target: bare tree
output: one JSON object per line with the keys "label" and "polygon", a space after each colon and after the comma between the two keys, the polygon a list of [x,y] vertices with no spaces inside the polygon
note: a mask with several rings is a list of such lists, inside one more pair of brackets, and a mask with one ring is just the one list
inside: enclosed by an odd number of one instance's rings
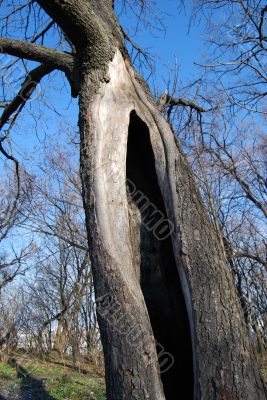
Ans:
{"label": "bare tree", "polygon": [[238,110],[242,109],[248,112],[255,112],[266,114],[267,77],[266,72],[267,36],[266,22],[267,18],[267,5],[265,0],[231,0],[227,1],[223,0],[193,0],[194,8],[194,18],[199,18],[200,14],[204,14],[207,24],[207,37],[213,51],[209,60],[202,65],[209,70],[210,76],[212,72],[215,79],[219,81],[222,96],[227,100],[234,110]]}
{"label": "bare tree", "polygon": [[[51,354],[53,351],[61,355],[68,355],[72,348],[74,364],[79,358],[80,354],[89,356],[91,361],[92,352],[97,356],[101,351],[99,344],[99,335],[95,312],[95,300],[85,232],[85,220],[82,202],[81,183],[78,171],[77,146],[69,145],[69,150],[49,140],[43,159],[38,161],[38,167],[33,175],[27,175],[31,183],[31,195],[20,213],[24,218],[18,229],[18,233],[27,233],[26,237],[33,235],[38,243],[38,247],[35,258],[32,262],[35,273],[27,276],[23,283],[27,309],[23,316],[23,323],[16,335],[21,339],[19,344],[27,350]],[[30,263],[25,262],[25,266],[29,268]]]}
{"label": "bare tree", "polygon": [[[7,10],[5,36],[0,41],[3,53],[42,63],[25,78],[31,89],[23,99],[20,93],[7,106],[4,111],[9,118],[22,107],[43,76],[55,69],[62,71],[68,79],[74,96],[79,95],[79,123],[81,142],[81,171],[88,237],[98,308],[98,316],[105,358],[107,390],[108,399],[138,399],[143,398],[172,399],[182,392],[189,398],[201,399],[228,398],[264,399],[265,395],[247,331],[243,323],[242,310],[222,246],[206,213],[192,171],[168,123],[155,103],[142,77],[134,70],[124,42],[125,36],[114,13],[112,0],[77,0],[59,1],[53,0],[16,5]],[[44,47],[46,31],[54,24],[58,25],[59,37],[65,37],[69,47]],[[21,6],[25,12],[24,29],[18,40],[10,37],[11,16],[21,11]],[[159,348],[176,360],[171,368],[160,376]],[[36,11],[40,17],[33,30],[27,21]],[[140,2],[142,9],[146,2]]]}
{"label": "bare tree", "polygon": [[32,182],[34,195],[32,200],[28,205],[28,211],[29,217],[25,225],[27,225],[26,229],[33,233],[47,238],[47,240],[55,238],[59,239],[71,247],[76,248],[84,252],[88,252],[88,247],[86,235],[85,218],[82,196],[82,187],[77,158],[79,153],[73,144],[64,149],[63,146],[51,141],[47,147],[42,161],[38,162],[35,173],[32,173]]}
{"label": "bare tree", "polygon": [[[27,177],[23,176],[22,178],[10,171],[6,168],[4,170],[7,174],[1,176],[0,212],[0,241],[1,245],[0,258],[0,294],[2,289],[20,275],[24,275],[30,266],[30,260],[36,251],[37,249],[34,242],[31,238],[26,244],[18,245],[14,239],[18,233],[19,227],[25,224],[28,217],[26,210],[28,207],[28,202],[31,196],[31,187]],[[19,178],[19,187],[17,182]]]}
{"label": "bare tree", "polygon": [[23,291],[18,287],[16,287],[15,290],[1,291],[0,304],[0,359],[3,359],[9,356],[13,352],[17,350],[19,343],[19,332],[22,328],[23,320],[22,316],[24,312],[24,307],[25,305],[23,297]]}

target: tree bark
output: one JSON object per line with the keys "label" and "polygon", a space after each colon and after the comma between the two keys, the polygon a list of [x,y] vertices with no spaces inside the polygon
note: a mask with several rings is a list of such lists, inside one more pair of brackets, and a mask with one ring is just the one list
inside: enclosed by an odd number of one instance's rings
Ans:
{"label": "tree bark", "polygon": [[62,355],[65,353],[67,345],[67,330],[66,321],[63,319],[59,319],[57,322],[57,327],[54,341],[53,350],[61,355]]}
{"label": "tree bark", "polygon": [[[190,168],[169,125],[154,105],[142,82],[120,50],[116,49],[106,71],[100,71],[96,81],[96,70],[83,75],[80,100],[80,125],[82,141],[81,154],[81,168],[87,224],[98,307],[98,315],[105,356],[107,391],[108,399],[175,399],[181,391],[189,399],[265,399],[264,390],[243,318],[240,302],[223,251],[205,211]],[[151,234],[143,233],[151,227],[151,215],[147,225],[145,212],[136,199],[138,189],[170,223],[171,240],[167,246],[157,237],[157,220]],[[173,352],[176,365],[162,375],[156,353],[159,346],[168,354]],[[172,368],[176,368],[177,375],[171,377]],[[169,331],[162,332],[162,321]],[[175,315],[179,315],[180,323],[175,320]],[[187,344],[190,337],[192,351]],[[138,174],[138,164],[143,167]],[[153,177],[153,169],[156,175],[156,183]],[[173,263],[177,269],[178,275],[173,269]],[[180,341],[177,346],[173,337]],[[130,150],[130,136],[133,143]]]}

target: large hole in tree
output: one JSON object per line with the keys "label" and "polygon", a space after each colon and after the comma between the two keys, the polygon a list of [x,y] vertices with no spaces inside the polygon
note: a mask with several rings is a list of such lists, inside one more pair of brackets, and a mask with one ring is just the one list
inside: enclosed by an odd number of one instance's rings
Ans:
{"label": "large hole in tree", "polygon": [[[161,376],[165,395],[167,400],[178,399],[181,394],[187,400],[193,399],[193,368],[191,338],[188,317],[174,256],[171,235],[161,241],[154,233],[153,229],[161,215],[167,218],[165,206],[157,178],[155,167],[155,161],[150,140],[149,131],[145,123],[133,111],[130,116],[127,152],[126,172],[127,176],[129,215],[131,240],[136,271],[145,300],[158,350],[159,362],[161,366]],[[170,368],[170,357],[163,354],[163,350],[170,353],[174,359],[174,363]],[[153,211],[155,219],[150,218]],[[169,363],[164,365],[164,360]]]}

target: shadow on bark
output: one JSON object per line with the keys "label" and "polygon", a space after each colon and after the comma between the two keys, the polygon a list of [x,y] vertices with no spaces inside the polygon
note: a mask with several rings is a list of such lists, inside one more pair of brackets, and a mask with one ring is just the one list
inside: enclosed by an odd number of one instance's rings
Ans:
{"label": "shadow on bark", "polygon": [[[129,208],[133,207],[131,203],[138,207],[139,213],[131,212],[130,225],[131,238],[136,267],[141,269],[137,272],[148,311],[154,336],[157,344],[158,355],[161,368],[161,379],[163,384],[166,400],[176,400],[179,392],[186,394],[186,399],[193,399],[193,366],[191,337],[188,317],[177,268],[174,257],[173,247],[170,234],[163,240],[154,228],[158,222],[157,217],[167,219],[167,215],[162,194],[158,182],[155,166],[155,161],[150,139],[149,131],[146,125],[135,112],[131,112],[128,139],[126,170],[128,187],[130,193]],[[174,364],[166,371],[160,358],[162,351],[170,353],[174,359]],[[164,232],[172,229],[169,223]],[[142,221],[138,225],[138,218]]]}
{"label": "shadow on bark", "polygon": [[38,379],[34,377],[24,368],[17,363],[16,359],[10,359],[9,362],[10,365],[16,368],[17,374],[17,378],[21,379],[20,390],[20,400],[57,400],[53,396],[49,395],[46,390],[41,379]]}

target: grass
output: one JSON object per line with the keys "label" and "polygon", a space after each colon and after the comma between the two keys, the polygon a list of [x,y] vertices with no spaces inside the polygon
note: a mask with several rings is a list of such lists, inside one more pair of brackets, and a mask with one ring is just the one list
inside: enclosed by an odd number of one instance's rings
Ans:
{"label": "grass", "polygon": [[[35,400],[106,400],[103,372],[98,370],[94,366],[85,364],[81,366],[84,373],[79,373],[66,365],[72,364],[70,360],[55,359],[53,360],[46,359],[46,360],[35,357],[16,355],[15,357],[17,364],[12,366],[7,362],[0,362],[0,396],[1,400],[19,399],[31,398]],[[267,362],[266,358],[262,364],[262,373],[267,383]],[[27,396],[30,389],[32,396]]]}
{"label": "grass", "polygon": [[6,378],[12,378],[16,376],[16,372],[13,367],[6,363],[0,363],[0,375],[1,379]]}
{"label": "grass", "polygon": [[88,400],[89,395],[91,394],[91,399],[98,400],[104,400],[106,399],[104,390],[103,386],[103,382],[98,382],[94,379],[87,379],[89,380],[82,379],[78,379],[74,380],[70,379],[69,381],[56,379],[55,380],[51,379],[47,384],[47,389],[50,394],[54,397],[59,400],[71,399],[72,400]]}
{"label": "grass", "polygon": [[106,400],[105,387],[103,374],[94,367],[86,365],[82,366],[83,373],[79,373],[66,365],[71,364],[70,360],[44,360],[37,357],[33,357],[17,355],[13,364],[11,365],[7,362],[0,362],[0,398],[7,400],[11,398],[18,399],[30,397],[29,392],[35,400]]}

